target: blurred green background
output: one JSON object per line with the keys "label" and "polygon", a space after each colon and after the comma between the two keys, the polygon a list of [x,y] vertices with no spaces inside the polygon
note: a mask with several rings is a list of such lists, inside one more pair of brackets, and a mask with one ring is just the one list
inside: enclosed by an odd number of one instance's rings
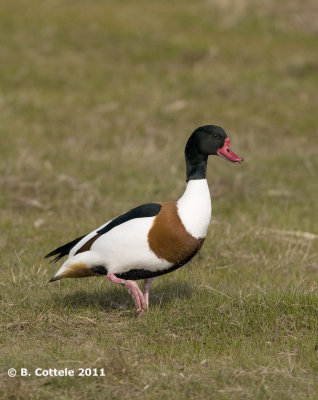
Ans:
{"label": "blurred green background", "polygon": [[[316,399],[318,395],[317,317],[318,157],[317,89],[318,79],[318,6],[315,0],[266,0],[130,1],[2,0],[0,16],[0,238],[1,398],[6,399],[97,398],[184,399]],[[52,249],[100,225],[109,219],[141,203],[178,199],[185,187],[184,145],[194,128],[206,124],[220,125],[227,131],[233,151],[246,159],[240,167],[211,156],[207,173],[213,202],[213,222],[201,253],[192,263],[156,281],[150,297],[150,313],[136,321],[132,302],[127,293],[102,279],[68,280],[55,284],[47,284],[59,266],[46,264],[42,257]],[[9,367],[71,368],[86,367],[105,368],[107,378],[7,378]]]}

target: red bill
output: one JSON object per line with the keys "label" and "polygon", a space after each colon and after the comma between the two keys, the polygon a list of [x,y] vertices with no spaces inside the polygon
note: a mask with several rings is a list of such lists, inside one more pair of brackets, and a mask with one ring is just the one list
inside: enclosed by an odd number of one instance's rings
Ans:
{"label": "red bill", "polygon": [[230,139],[228,138],[226,138],[225,142],[223,147],[217,150],[217,155],[231,162],[236,163],[241,163],[243,160],[243,158],[238,156],[231,150],[229,145],[230,143]]}

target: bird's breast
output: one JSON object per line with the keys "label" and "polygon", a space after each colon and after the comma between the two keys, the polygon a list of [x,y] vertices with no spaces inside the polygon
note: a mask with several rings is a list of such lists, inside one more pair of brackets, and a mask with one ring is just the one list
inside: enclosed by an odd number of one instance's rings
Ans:
{"label": "bird's breast", "polygon": [[187,232],[179,216],[176,202],[166,202],[161,204],[162,207],[159,213],[155,218],[152,226],[148,234],[148,240],[150,248],[156,255],[158,257],[166,260],[174,265],[181,265],[190,260],[195,253],[199,250],[203,243],[204,238],[196,238]]}
{"label": "bird's breast", "polygon": [[206,179],[200,179],[196,180],[190,180],[182,197],[178,200],[177,205],[178,214],[183,225],[188,233],[195,238],[200,239],[205,238],[211,218],[212,210],[211,199],[208,184]]}

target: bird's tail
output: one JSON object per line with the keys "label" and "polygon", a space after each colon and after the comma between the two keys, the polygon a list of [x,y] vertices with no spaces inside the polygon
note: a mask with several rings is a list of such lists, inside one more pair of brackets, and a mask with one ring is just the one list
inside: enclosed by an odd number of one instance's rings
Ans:
{"label": "bird's tail", "polygon": [[51,282],[65,278],[81,278],[93,276],[103,275],[107,275],[107,270],[97,255],[90,251],[85,252],[77,254],[76,256],[71,257],[65,261],[61,267],[50,281]]}

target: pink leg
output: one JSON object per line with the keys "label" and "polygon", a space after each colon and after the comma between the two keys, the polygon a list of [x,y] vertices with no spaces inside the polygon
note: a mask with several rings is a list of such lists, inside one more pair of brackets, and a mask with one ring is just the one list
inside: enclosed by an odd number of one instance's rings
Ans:
{"label": "pink leg", "polygon": [[146,303],[143,295],[139,287],[135,281],[121,279],[117,277],[113,274],[107,274],[107,277],[111,282],[124,285],[127,289],[129,294],[132,296],[138,313],[142,314],[146,308]]}
{"label": "pink leg", "polygon": [[152,282],[154,278],[149,278],[144,280],[144,294],[143,294],[145,302],[146,310],[148,310],[149,306],[149,293]]}

